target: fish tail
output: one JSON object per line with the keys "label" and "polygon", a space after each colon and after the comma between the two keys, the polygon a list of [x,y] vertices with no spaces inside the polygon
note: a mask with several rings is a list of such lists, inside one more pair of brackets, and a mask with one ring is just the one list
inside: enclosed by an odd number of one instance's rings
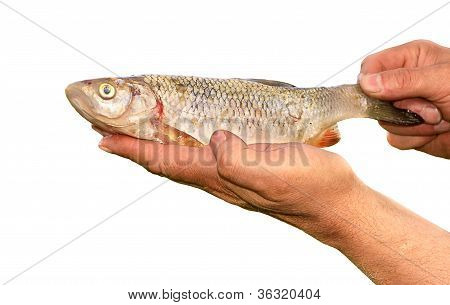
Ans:
{"label": "fish tail", "polygon": [[367,114],[369,118],[375,119],[379,121],[383,121],[394,124],[399,125],[416,125],[424,122],[424,120],[417,114],[409,110],[394,107],[392,103],[373,99],[370,99],[367,104]]}

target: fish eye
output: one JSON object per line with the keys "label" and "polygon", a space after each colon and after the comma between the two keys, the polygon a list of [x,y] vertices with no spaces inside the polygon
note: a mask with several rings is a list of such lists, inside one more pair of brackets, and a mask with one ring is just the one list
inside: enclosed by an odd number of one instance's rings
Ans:
{"label": "fish eye", "polygon": [[99,95],[104,99],[109,100],[107,99],[112,99],[115,95],[116,92],[115,87],[108,83],[102,83],[99,87]]}

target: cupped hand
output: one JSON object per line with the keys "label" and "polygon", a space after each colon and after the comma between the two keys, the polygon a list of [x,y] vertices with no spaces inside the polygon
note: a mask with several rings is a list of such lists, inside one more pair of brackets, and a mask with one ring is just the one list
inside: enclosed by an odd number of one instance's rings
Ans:
{"label": "cupped hand", "polygon": [[[342,252],[361,270],[376,283],[412,284],[447,283],[448,273],[444,267],[448,259],[448,233],[366,186],[358,179],[345,161],[338,155],[312,146],[296,143],[247,145],[239,138],[228,132],[220,131],[213,134],[209,144],[202,147],[191,147],[145,141],[121,135],[107,135],[99,129],[105,136],[99,144],[102,149],[137,162],[151,172],[204,190],[231,203],[249,210],[262,212],[297,227],[322,242]],[[423,256],[433,258],[423,263]]]}
{"label": "cupped hand", "polygon": [[[100,144],[100,148],[136,162],[155,174],[167,177],[172,180],[200,188],[226,201],[246,209],[265,213],[294,225],[320,238],[332,230],[333,223],[346,216],[341,213],[343,205],[358,201],[348,199],[359,194],[364,187],[343,158],[333,153],[300,143],[247,145],[238,137],[228,132],[218,131],[212,137],[209,145],[199,148],[152,142],[121,135],[106,135]],[[320,231],[317,223],[327,223]],[[328,217],[328,221],[321,221]]]}
{"label": "cupped hand", "polygon": [[446,158],[450,158],[450,49],[441,46],[429,41],[419,40],[385,50],[369,56],[363,61],[359,78],[360,85],[366,94],[384,100],[394,101],[396,107],[409,109],[421,115],[426,120],[424,124],[410,127],[398,126],[380,122],[381,126],[388,131],[388,140],[391,145],[400,149],[416,149],[429,154]]}

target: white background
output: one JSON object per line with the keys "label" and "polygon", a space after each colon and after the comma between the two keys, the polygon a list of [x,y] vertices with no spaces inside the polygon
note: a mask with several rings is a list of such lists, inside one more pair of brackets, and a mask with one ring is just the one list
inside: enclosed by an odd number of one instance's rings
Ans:
{"label": "white background", "polygon": [[[445,3],[441,1],[402,2],[386,1],[324,2],[314,1],[204,1],[16,1],[8,0],[8,4],[119,75],[151,73],[222,77],[267,78],[288,82],[304,87],[317,85],[353,62],[357,62],[323,84],[355,83],[361,57]],[[54,301],[65,296],[65,303],[91,300],[126,303],[128,290],[189,289],[204,289],[253,291],[258,288],[321,288],[326,302],[355,295],[361,297],[380,294],[404,300],[420,301],[444,290],[370,288],[371,282],[339,252],[322,244],[300,231],[267,216],[239,209],[196,189],[168,182],[2,287],[1,297],[9,297],[8,305],[25,299]],[[4,6],[0,5],[0,103],[1,107],[0,196],[0,281],[4,283],[164,181],[127,160],[102,152],[96,147],[100,137],[71,107],[63,94],[67,83],[84,79],[111,76],[110,72],[86,58]],[[366,183],[447,230],[450,226],[448,193],[450,162],[413,151],[399,151],[387,145],[384,132],[374,120],[354,119],[340,123],[342,141],[331,150],[343,156]],[[384,45],[381,49],[416,39],[426,38],[449,47],[450,9],[450,4]],[[377,298],[370,297],[366,302],[377,302]]]}

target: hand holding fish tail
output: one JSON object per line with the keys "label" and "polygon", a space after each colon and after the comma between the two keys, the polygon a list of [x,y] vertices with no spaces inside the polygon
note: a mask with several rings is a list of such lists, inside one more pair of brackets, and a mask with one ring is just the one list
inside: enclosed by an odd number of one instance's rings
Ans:
{"label": "hand holding fish tail", "polygon": [[415,284],[436,283],[450,283],[448,248],[450,244],[450,237],[446,231],[436,226],[366,186],[356,176],[345,160],[336,154],[312,146],[299,143],[275,144],[258,144],[248,145],[238,137],[227,131],[215,131],[209,144],[201,147],[184,146],[175,144],[162,144],[152,141],[142,140],[123,135],[110,135],[100,130],[104,137],[100,144],[102,149],[137,162],[151,172],[185,184],[199,188],[230,203],[252,211],[258,211],[293,225],[322,242],[337,249],[345,255],[375,283]]}
{"label": "hand holding fish tail", "polygon": [[415,41],[370,55],[363,61],[359,78],[360,84],[365,93],[376,98],[393,101],[396,107],[408,109],[418,114],[424,119],[425,123],[415,126],[399,126],[382,122],[381,126],[389,132],[388,140],[391,145],[400,149],[416,149],[435,156],[450,158],[450,49],[437,45],[431,41]]}

